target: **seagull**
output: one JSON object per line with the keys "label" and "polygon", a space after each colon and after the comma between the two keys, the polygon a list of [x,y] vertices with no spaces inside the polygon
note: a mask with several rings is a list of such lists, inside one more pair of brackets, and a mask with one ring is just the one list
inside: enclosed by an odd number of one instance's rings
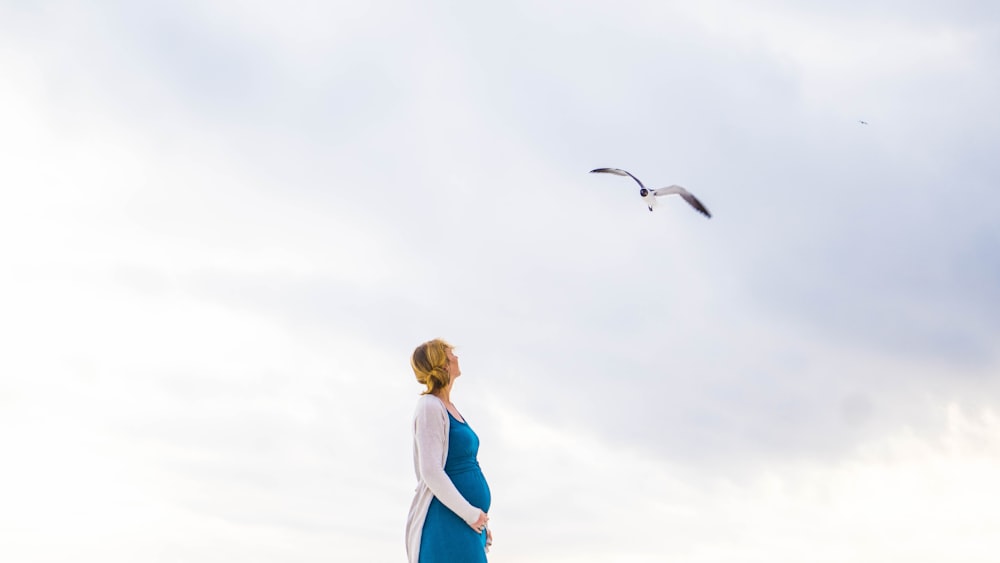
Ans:
{"label": "seagull", "polygon": [[697,211],[710,218],[711,214],[703,204],[693,195],[684,188],[677,185],[673,185],[653,190],[647,189],[640,180],[630,173],[624,170],[615,168],[600,168],[589,171],[591,173],[607,173],[622,176],[627,176],[633,179],[640,187],[639,193],[645,202],[650,212],[652,212],[657,203],[656,196],[662,196],[671,194],[675,194],[679,195],[693,207]]}
{"label": "seagull", "polygon": [[859,123],[863,125],[868,125],[868,122],[864,120],[858,120]]}

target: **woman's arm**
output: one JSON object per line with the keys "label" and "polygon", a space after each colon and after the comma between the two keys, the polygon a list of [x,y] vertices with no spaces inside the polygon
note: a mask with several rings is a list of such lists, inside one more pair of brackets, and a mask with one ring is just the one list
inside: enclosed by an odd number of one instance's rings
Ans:
{"label": "woman's arm", "polygon": [[416,447],[420,477],[439,501],[473,527],[479,522],[483,513],[481,509],[472,505],[462,496],[444,470],[442,461],[446,458],[445,447],[447,422],[441,418],[441,413],[427,402],[422,402],[416,413],[415,422]]}

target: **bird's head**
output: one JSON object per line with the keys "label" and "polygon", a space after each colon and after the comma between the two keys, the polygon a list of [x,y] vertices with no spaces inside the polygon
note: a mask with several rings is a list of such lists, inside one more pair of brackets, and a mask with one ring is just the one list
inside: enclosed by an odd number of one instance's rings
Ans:
{"label": "bird's head", "polygon": [[645,188],[641,188],[640,191],[640,193],[641,197],[645,197],[649,194],[649,190]]}

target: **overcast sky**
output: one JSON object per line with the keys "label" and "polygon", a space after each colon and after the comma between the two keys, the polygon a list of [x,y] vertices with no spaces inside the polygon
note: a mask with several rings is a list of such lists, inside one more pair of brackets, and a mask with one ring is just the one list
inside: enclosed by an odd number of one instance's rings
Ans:
{"label": "overcast sky", "polygon": [[[416,344],[440,336],[455,344],[464,369],[451,397],[481,437],[480,461],[493,492],[494,563],[993,561],[1000,546],[1000,120],[1000,5],[991,1],[741,2],[366,2],[28,2],[0,0],[0,560],[13,562],[402,562],[403,529],[414,486],[410,419],[420,390],[407,363]],[[650,186],[685,185],[713,212],[708,220],[673,196],[649,214],[630,179],[587,173],[597,167],[625,167]]]}

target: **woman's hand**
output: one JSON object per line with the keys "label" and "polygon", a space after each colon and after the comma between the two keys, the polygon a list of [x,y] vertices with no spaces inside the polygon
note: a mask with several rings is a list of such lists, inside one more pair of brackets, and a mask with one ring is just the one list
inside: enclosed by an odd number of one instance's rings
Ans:
{"label": "woman's hand", "polygon": [[486,531],[487,534],[486,545],[487,550],[492,544],[493,543],[492,532],[490,528],[487,528]]}
{"label": "woman's hand", "polygon": [[481,511],[479,519],[473,524],[470,526],[477,532],[482,532],[486,528],[489,518],[486,513]]}

